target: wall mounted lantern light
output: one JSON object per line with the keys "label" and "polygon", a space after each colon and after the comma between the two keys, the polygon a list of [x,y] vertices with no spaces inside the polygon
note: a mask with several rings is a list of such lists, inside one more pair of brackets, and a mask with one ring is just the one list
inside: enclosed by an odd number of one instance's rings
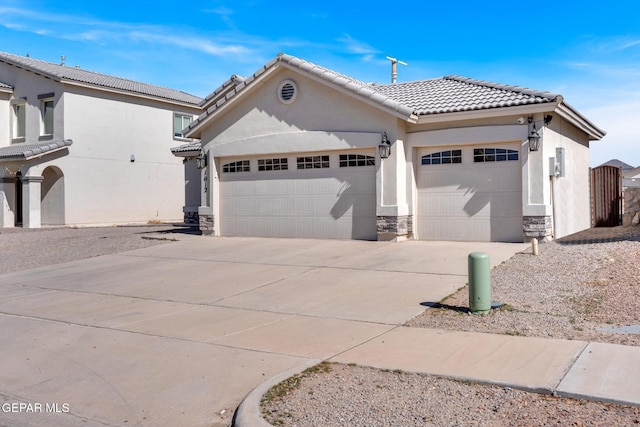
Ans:
{"label": "wall mounted lantern light", "polygon": [[205,169],[207,166],[207,158],[205,152],[201,149],[199,154],[196,158],[196,167],[199,169]]}
{"label": "wall mounted lantern light", "polygon": [[532,151],[539,151],[540,141],[541,138],[536,128],[535,123],[532,118],[528,118],[529,126],[529,136],[528,134],[529,150]]}
{"label": "wall mounted lantern light", "polygon": [[381,144],[378,146],[379,150],[379,154],[381,159],[388,159],[391,153],[391,149],[389,140],[388,140],[386,132],[384,132],[383,131]]}

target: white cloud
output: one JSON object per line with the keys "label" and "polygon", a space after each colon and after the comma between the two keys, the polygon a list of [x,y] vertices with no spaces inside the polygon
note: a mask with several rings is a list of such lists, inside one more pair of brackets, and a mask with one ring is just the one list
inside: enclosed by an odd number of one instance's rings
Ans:
{"label": "white cloud", "polygon": [[371,58],[373,55],[382,53],[379,50],[371,46],[365,42],[360,41],[353,38],[349,34],[344,34],[341,38],[337,39],[344,47],[348,53],[354,53],[352,54],[362,55],[363,58]]}
{"label": "white cloud", "polygon": [[632,40],[625,43],[621,46],[621,49],[625,49],[636,46],[640,45],[640,40]]}
{"label": "white cloud", "polygon": [[[231,54],[240,55],[250,55],[254,50],[238,42],[230,42],[224,39],[215,40],[189,34],[189,30],[184,28],[176,29],[157,25],[131,24],[112,21],[103,21],[85,17],[56,14],[39,13],[28,10],[0,7],[0,25],[16,30],[33,33],[54,38],[87,42],[101,44],[126,44],[126,49],[132,49],[131,42],[182,48],[197,51],[214,56],[222,56]],[[216,13],[228,15],[233,12],[227,8]],[[57,29],[60,23],[65,24],[61,31]],[[170,34],[181,34],[174,37]]]}

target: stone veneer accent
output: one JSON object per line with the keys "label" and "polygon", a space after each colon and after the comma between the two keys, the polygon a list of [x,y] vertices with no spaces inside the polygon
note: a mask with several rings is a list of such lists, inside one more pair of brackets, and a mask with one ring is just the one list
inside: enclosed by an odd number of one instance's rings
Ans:
{"label": "stone veneer accent", "polygon": [[192,211],[190,212],[184,212],[183,219],[185,224],[189,224],[198,225],[199,223],[199,216],[197,211]]}
{"label": "stone veneer accent", "polygon": [[543,239],[551,239],[552,235],[552,220],[551,216],[523,216],[523,230],[526,242],[530,241],[534,238]]}
{"label": "stone veneer accent", "polygon": [[640,223],[640,188],[628,187],[624,189],[623,224],[623,226],[627,226],[634,225]]}
{"label": "stone veneer accent", "polygon": [[203,235],[212,235],[214,232],[214,216],[212,215],[200,214],[199,217],[199,228]]}
{"label": "stone veneer accent", "polygon": [[378,240],[392,240],[399,237],[411,237],[413,233],[413,220],[412,215],[405,215],[403,216],[377,216],[376,224],[377,228]]}

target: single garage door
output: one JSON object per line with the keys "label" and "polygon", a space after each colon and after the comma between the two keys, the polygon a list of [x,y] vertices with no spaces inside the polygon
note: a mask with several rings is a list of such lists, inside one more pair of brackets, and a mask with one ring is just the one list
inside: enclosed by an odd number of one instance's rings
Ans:
{"label": "single garage door", "polygon": [[220,234],[225,236],[300,237],[376,240],[377,236],[376,226],[375,151],[353,151],[334,153],[309,153],[277,155],[266,157],[224,158],[220,159]]}
{"label": "single garage door", "polygon": [[517,143],[511,145],[497,145],[422,149],[418,150],[417,178],[418,196],[418,209],[417,232],[420,240],[429,240],[486,241],[523,242],[522,207],[522,198],[520,147]]}

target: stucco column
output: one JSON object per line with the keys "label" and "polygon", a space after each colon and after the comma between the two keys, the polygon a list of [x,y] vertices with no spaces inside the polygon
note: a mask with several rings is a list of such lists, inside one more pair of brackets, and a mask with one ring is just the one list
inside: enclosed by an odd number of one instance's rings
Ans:
{"label": "stucco column", "polygon": [[199,228],[203,235],[219,235],[219,231],[216,226],[216,220],[215,209],[218,204],[216,199],[217,193],[217,184],[218,180],[215,160],[210,150],[205,152],[207,160],[207,166],[201,170],[201,177],[202,181],[201,192],[201,205],[198,209]]}
{"label": "stucco column", "polygon": [[41,185],[44,179],[42,176],[26,176],[22,178],[23,186],[23,228],[41,228]]}
{"label": "stucco column", "polygon": [[391,155],[386,159],[377,158],[381,162],[376,175],[377,187],[377,207],[376,211],[377,219],[377,230],[378,240],[405,240],[413,234],[413,221],[408,209],[406,184],[407,164],[404,141],[396,140],[391,147]]}
{"label": "stucco column", "polygon": [[0,180],[0,228],[9,228],[15,226],[15,216],[12,209],[15,199],[15,178],[3,177]]}
{"label": "stucco column", "polygon": [[[528,139],[524,139],[522,149],[522,155],[524,162],[522,174],[523,188],[522,198],[523,202],[523,228],[524,240],[528,242],[533,238],[545,240],[550,240],[552,233],[552,213],[548,161],[549,141],[547,141],[546,128],[542,128],[538,130],[542,137],[539,151],[529,151]],[[528,131],[529,127],[523,126]]]}

